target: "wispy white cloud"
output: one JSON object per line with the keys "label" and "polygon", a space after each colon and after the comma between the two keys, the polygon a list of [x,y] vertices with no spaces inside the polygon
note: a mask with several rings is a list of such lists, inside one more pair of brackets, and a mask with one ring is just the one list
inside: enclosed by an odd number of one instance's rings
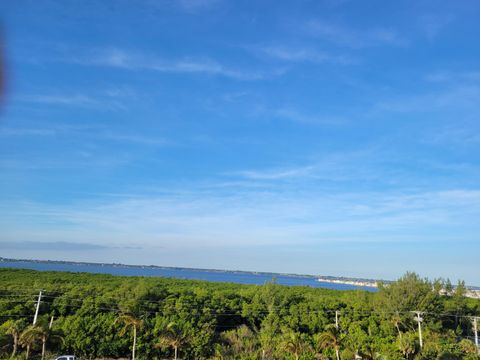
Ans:
{"label": "wispy white cloud", "polygon": [[446,70],[443,70],[435,72],[429,74],[425,77],[427,81],[434,83],[463,83],[468,82],[480,84],[480,71],[465,71],[457,72]]}
{"label": "wispy white cloud", "polygon": [[340,125],[346,122],[345,118],[338,116],[322,114],[305,113],[295,108],[291,107],[286,107],[270,111],[272,116],[290,120],[296,122],[306,124],[313,124],[336,125]]}
{"label": "wispy white cloud", "polygon": [[69,107],[90,108],[106,110],[112,110],[117,111],[126,109],[125,103],[120,100],[119,94],[115,94],[112,89],[107,91],[107,92],[88,95],[80,93],[60,93],[60,91],[52,92],[44,94],[28,94],[16,96],[14,100],[20,101],[25,103],[56,106]]}
{"label": "wispy white cloud", "polygon": [[435,120],[435,126],[430,127],[428,131],[423,131],[417,135],[421,143],[449,148],[457,151],[464,151],[468,148],[476,150],[480,141],[480,130],[477,119],[480,115],[480,73],[476,71],[459,71],[443,70],[430,73],[423,77],[421,84],[413,93],[392,95],[376,102],[370,109],[365,111],[368,117],[382,118],[401,115],[405,120],[412,119],[420,119],[426,115]]}
{"label": "wispy white cloud", "polygon": [[[43,129],[39,128],[30,129],[28,128],[0,129],[0,136],[3,141],[10,140],[12,144],[20,137],[31,139],[38,138],[42,140],[47,137],[63,144],[64,139],[69,139],[72,147],[59,152],[53,152],[47,157],[41,152],[28,151],[16,154],[4,153],[0,159],[0,169],[14,173],[18,172],[31,174],[33,177],[35,173],[47,172],[54,169],[68,172],[83,169],[105,169],[122,168],[138,160],[143,148],[154,148],[172,146],[173,142],[159,135],[135,132],[117,131],[106,130],[102,127],[90,127],[92,128],[54,126]],[[27,143],[23,138],[22,143]]]}
{"label": "wispy white cloud", "polygon": [[354,49],[386,45],[391,46],[404,46],[408,45],[408,40],[402,36],[395,30],[387,28],[377,28],[364,30],[360,29],[352,29],[346,26],[344,26],[317,19],[307,23],[307,29],[310,34],[316,37],[321,38],[341,46],[345,46]]}
{"label": "wispy white cloud", "polygon": [[[371,163],[370,154],[359,152],[357,153],[353,152],[342,154],[333,154],[314,161],[309,164],[298,166],[283,167],[245,170],[226,174],[226,175],[235,176],[246,179],[264,181],[276,180],[279,181],[301,181],[305,180],[316,181],[322,180],[339,182],[342,181],[362,181],[371,180],[378,177],[378,169],[375,170]],[[358,166],[359,162],[364,166]]]}
{"label": "wispy white cloud", "polygon": [[[479,172],[477,164],[473,161],[440,161],[434,157],[424,157],[417,159],[406,158],[391,149],[386,144],[382,146],[374,146],[357,151],[321,154],[313,156],[299,164],[297,160],[288,165],[242,169],[222,174],[226,179],[250,182],[252,186],[263,186],[267,189],[289,189],[293,188],[302,189],[308,189],[314,192],[319,188],[344,189],[373,188],[387,188],[404,189],[408,192],[412,189],[455,187],[462,183],[466,188],[475,184],[473,179],[478,178]],[[446,140],[438,139],[442,146],[454,140]],[[459,145],[452,143],[458,150]],[[424,142],[431,141],[429,137]]]}
{"label": "wispy white cloud", "polygon": [[107,250],[113,248],[98,244],[84,243],[72,242],[58,241],[52,242],[44,241],[40,242],[30,241],[1,241],[0,239],[0,243],[3,249],[10,250],[21,250],[27,248],[31,250],[42,251],[52,251],[56,252],[75,251],[88,251]]}
{"label": "wispy white cloud", "polygon": [[222,4],[223,0],[146,0],[146,4],[147,4],[154,9],[159,11],[164,10],[167,8],[173,8],[179,10],[185,13],[195,14],[204,12],[217,7]]}
{"label": "wispy white cloud", "polygon": [[97,51],[88,56],[75,58],[70,60],[79,64],[88,65],[106,66],[131,70],[147,70],[168,73],[195,73],[202,74],[217,75],[239,80],[252,81],[281,75],[284,70],[281,69],[265,71],[260,71],[230,67],[208,58],[187,58],[171,60],[165,59],[154,55],[148,54],[131,53],[117,48],[113,48],[103,51]]}
{"label": "wispy white cloud", "polygon": [[83,171],[86,169],[98,168],[96,169],[109,169],[122,167],[132,162],[132,157],[124,153],[94,153],[83,150],[77,150],[70,152],[66,152],[54,157],[45,158],[38,155],[7,157],[0,158],[0,169],[24,172],[33,175],[33,172],[39,171],[58,170],[69,170],[73,172]]}
{"label": "wispy white cloud", "polygon": [[148,145],[161,146],[166,145],[172,143],[164,138],[151,136],[147,136],[135,134],[127,134],[107,132],[105,133],[101,133],[97,135],[97,137],[103,139],[116,141],[124,143],[136,143],[144,145]]}
{"label": "wispy white cloud", "polygon": [[27,95],[19,97],[20,100],[27,102],[46,104],[74,105],[77,106],[98,106],[99,101],[95,99],[90,96],[79,94],[73,95]]}
{"label": "wispy white cloud", "polygon": [[[441,127],[425,136],[423,141],[426,143],[438,145],[450,145],[456,149],[460,149],[480,145],[480,128],[474,124],[465,125],[453,127],[451,126]],[[480,175],[480,169],[478,169],[476,174]],[[458,167],[460,164],[457,164]]]}
{"label": "wispy white cloud", "polygon": [[419,17],[419,25],[420,29],[424,32],[425,36],[428,40],[433,41],[440,33],[446,27],[453,21],[453,15],[449,14],[426,14]]}
{"label": "wispy white cloud", "polygon": [[51,136],[56,134],[56,131],[52,129],[30,128],[0,128],[0,136]]}
{"label": "wispy white cloud", "polygon": [[196,12],[202,10],[209,9],[221,3],[221,0],[178,0],[178,4],[179,4],[181,8],[188,12]]}
{"label": "wispy white cloud", "polygon": [[57,136],[57,135],[66,136],[78,142],[82,142],[98,140],[104,141],[105,140],[118,142],[126,144],[130,143],[144,145],[160,146],[169,145],[173,143],[164,137],[153,134],[146,135],[142,133],[128,132],[119,130],[113,131],[101,124],[85,125],[76,125],[54,124],[48,122],[43,124],[43,128],[39,127],[33,128],[27,126],[7,127],[0,128],[0,136],[7,137],[34,137]]}
{"label": "wispy white cloud", "polygon": [[[171,249],[200,248],[212,246],[228,247],[241,245],[254,246],[289,244],[321,244],[327,242],[384,242],[404,240],[409,241],[456,241],[452,237],[455,231],[463,236],[475,236],[480,226],[473,220],[480,215],[480,192],[476,190],[456,189],[444,191],[400,193],[330,193],[293,191],[279,193],[250,190],[241,194],[225,196],[197,193],[172,193],[161,196],[140,196],[123,199],[104,199],[96,203],[79,203],[72,206],[29,203],[6,208],[6,203],[1,209],[2,239],[16,239],[27,238],[36,241],[48,239],[52,241],[93,242],[106,246],[127,244],[145,247],[160,246]],[[18,227],[19,223],[29,225]]]}
{"label": "wispy white cloud", "polygon": [[[380,113],[384,111],[392,112],[405,113],[415,112],[420,113],[425,113],[448,109],[461,109],[462,111],[473,110],[476,114],[478,111],[478,105],[480,101],[480,84],[461,82],[453,83],[449,86],[445,88],[436,88],[431,90],[427,90],[422,93],[413,95],[399,95],[395,98],[379,101],[373,107],[372,113]],[[441,80],[437,76],[436,81]]]}
{"label": "wispy white cloud", "polygon": [[256,118],[271,120],[283,120],[305,125],[321,125],[336,126],[343,125],[349,122],[348,117],[341,115],[326,113],[319,111],[307,111],[298,106],[292,106],[289,104],[283,104],[276,107],[267,106],[261,103],[254,104],[259,99],[255,99],[255,101],[250,102],[249,115]]}
{"label": "wispy white cloud", "polygon": [[310,175],[314,169],[314,166],[306,166],[302,167],[278,169],[262,170],[263,171],[255,170],[249,170],[232,173],[230,175],[237,175],[243,177],[247,179],[258,180],[277,180],[294,178],[303,177]]}
{"label": "wispy white cloud", "polygon": [[339,55],[333,55],[327,52],[323,52],[309,48],[299,47],[271,45],[271,46],[254,47],[253,49],[260,54],[276,59],[287,62],[300,62],[323,63],[351,64],[355,61],[351,56]]}

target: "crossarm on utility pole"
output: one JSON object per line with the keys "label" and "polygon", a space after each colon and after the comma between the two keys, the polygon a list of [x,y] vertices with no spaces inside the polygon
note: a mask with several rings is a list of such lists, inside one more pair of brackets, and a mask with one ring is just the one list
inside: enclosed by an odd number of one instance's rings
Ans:
{"label": "crossarm on utility pole", "polygon": [[423,312],[417,311],[415,311],[416,317],[414,317],[414,320],[418,322],[418,328],[419,336],[420,348],[423,348],[423,340],[421,323],[423,322],[423,318],[421,317],[422,313]]}

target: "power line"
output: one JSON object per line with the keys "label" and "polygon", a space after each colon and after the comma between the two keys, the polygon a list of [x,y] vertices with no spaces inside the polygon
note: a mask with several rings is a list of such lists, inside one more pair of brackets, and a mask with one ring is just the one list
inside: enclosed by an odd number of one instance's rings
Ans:
{"label": "power line", "polygon": [[[381,316],[401,314],[406,315],[411,314],[411,311],[393,311],[389,312],[374,310],[361,310],[344,308],[343,310],[321,309],[303,310],[305,309],[295,309],[294,312],[304,313],[324,313],[338,316],[341,313],[352,315],[362,315],[366,316],[377,315]],[[75,298],[63,298],[59,296],[44,295],[43,292],[41,298],[51,299],[50,302],[42,300],[40,302],[51,306],[60,305],[71,307],[81,308],[89,304],[85,304],[85,299]],[[249,314],[267,315],[273,312],[270,310],[250,310],[221,312],[213,311],[207,312],[200,309],[200,304],[196,310],[198,314],[205,315],[238,316],[245,316]],[[472,319],[472,316],[477,317],[473,314],[467,315],[461,315],[449,313],[445,313],[427,312],[423,311],[422,314],[431,315],[434,317],[451,317]],[[114,307],[98,306],[95,301],[90,304],[96,309],[99,310],[111,311],[121,313],[122,309],[119,307]],[[142,313],[157,314],[162,311],[172,312],[172,309],[168,309],[148,310],[144,308],[140,310]],[[38,302],[35,300],[21,300],[5,299],[0,302],[19,303],[25,303]],[[165,305],[165,301],[151,302],[153,301],[140,301],[140,305],[145,304],[160,306]],[[272,309],[275,310],[290,309],[280,306],[273,306]],[[73,304],[68,301],[75,301],[80,304]],[[57,300],[61,303],[54,304],[53,301]],[[190,308],[188,311],[193,312]]]}
{"label": "power line", "polygon": [[[362,314],[370,314],[374,313],[383,315],[390,314],[408,314],[412,311],[389,311],[367,310],[362,310],[347,308],[342,308],[342,311],[329,309],[311,310],[306,311],[301,309],[301,312],[315,312],[330,313],[334,314],[338,311],[340,312]],[[136,305],[145,306],[149,305],[156,306],[162,305],[169,302],[169,300],[162,299],[164,300],[153,301],[141,300],[135,300]],[[43,294],[42,297],[46,298],[73,301],[85,302],[85,298],[71,297],[62,297],[64,294],[58,296],[48,295]],[[422,311],[425,314],[442,316],[459,317],[470,317],[473,315],[462,315],[451,313],[442,313]],[[105,300],[110,300],[114,301],[118,304],[119,303],[118,298],[105,298],[103,297],[97,298],[93,298],[94,301],[98,299],[102,301]],[[272,309],[284,309],[284,306],[280,306],[265,305]],[[257,310],[253,312],[259,312],[268,313],[272,311],[268,310]]]}

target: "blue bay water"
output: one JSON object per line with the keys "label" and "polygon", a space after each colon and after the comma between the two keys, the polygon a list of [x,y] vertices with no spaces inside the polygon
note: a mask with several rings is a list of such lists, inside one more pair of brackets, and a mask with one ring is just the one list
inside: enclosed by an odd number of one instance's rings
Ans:
{"label": "blue bay water", "polygon": [[108,264],[57,263],[49,262],[5,261],[0,261],[0,268],[30,269],[34,270],[43,271],[80,272],[117,275],[118,276],[139,276],[162,277],[182,279],[203,280],[213,282],[225,282],[230,283],[262,285],[273,280],[278,284],[290,286],[305,286],[338,290],[357,290],[376,291],[376,289],[371,287],[357,286],[346,284],[341,284],[318,281],[315,277],[285,275],[275,274],[235,272],[228,272],[198,269],[176,268],[167,268],[143,266],[128,266]]}

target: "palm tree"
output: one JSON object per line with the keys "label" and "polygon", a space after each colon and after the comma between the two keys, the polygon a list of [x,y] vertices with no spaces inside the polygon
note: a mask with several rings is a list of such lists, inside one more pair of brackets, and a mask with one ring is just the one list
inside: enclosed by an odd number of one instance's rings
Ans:
{"label": "palm tree", "polygon": [[45,323],[41,323],[38,327],[38,334],[41,339],[42,345],[42,351],[41,360],[45,360],[46,348],[46,344],[51,332],[49,326]]}
{"label": "palm tree", "polygon": [[133,314],[129,313],[124,313],[116,319],[115,323],[122,322],[124,325],[120,332],[120,336],[124,336],[129,330],[131,327],[133,330],[133,335],[132,356],[132,360],[136,360],[136,349],[137,331],[143,327],[143,320],[136,318]]}
{"label": "palm tree", "polygon": [[340,331],[336,327],[332,325],[332,326],[327,327],[326,331],[321,334],[318,339],[319,347],[324,349],[331,348],[335,349],[336,357],[337,360],[340,360],[340,352],[339,354],[342,339]]}
{"label": "palm tree", "polygon": [[171,322],[166,325],[165,329],[161,332],[160,337],[160,342],[155,346],[161,348],[170,347],[174,349],[174,359],[176,360],[178,357],[178,349],[188,341],[188,337],[182,330],[176,322]]}
{"label": "palm tree", "polygon": [[394,315],[391,320],[398,332],[400,339],[402,338],[402,333],[400,329],[400,325],[402,322],[401,318],[398,311],[394,314]]}
{"label": "palm tree", "polygon": [[305,351],[308,346],[305,341],[301,334],[296,332],[291,331],[285,334],[282,342],[282,346],[284,350],[294,356],[296,360],[298,360],[301,354]]}
{"label": "palm tree", "polygon": [[[43,322],[40,322],[35,325],[31,325],[22,332],[19,339],[19,343],[24,346],[26,346],[27,353],[26,355],[28,359],[30,352],[31,346],[35,344],[37,341],[42,343],[42,348],[41,359],[44,360],[46,353],[46,345],[51,332],[49,327],[47,323]],[[16,350],[14,345],[14,351]]]}
{"label": "palm tree", "polygon": [[256,335],[247,325],[242,325],[234,330],[227,331],[221,334],[221,338],[231,347],[234,353],[238,356],[241,354],[250,354],[254,353],[257,347]]}
{"label": "palm tree", "polygon": [[31,325],[25,329],[21,334],[19,338],[19,344],[24,347],[26,347],[26,359],[28,359],[30,354],[30,350],[32,346],[33,345],[39,340],[42,338],[41,334],[39,330],[39,327],[35,325]]}
{"label": "palm tree", "polygon": [[382,360],[385,358],[384,357],[381,353],[376,350],[372,343],[368,343],[370,344],[366,344],[364,352],[361,355],[367,359],[368,360]]}
{"label": "palm tree", "polygon": [[9,322],[6,329],[6,333],[7,335],[11,335],[13,338],[13,348],[12,355],[10,356],[14,357],[16,354],[18,347],[19,340],[22,330],[21,331],[22,326],[21,325],[18,321],[9,321]]}
{"label": "palm tree", "polygon": [[418,350],[417,337],[416,333],[412,332],[406,332],[403,337],[399,337],[398,341],[398,345],[399,349],[402,353],[405,359],[411,359],[417,351]]}

